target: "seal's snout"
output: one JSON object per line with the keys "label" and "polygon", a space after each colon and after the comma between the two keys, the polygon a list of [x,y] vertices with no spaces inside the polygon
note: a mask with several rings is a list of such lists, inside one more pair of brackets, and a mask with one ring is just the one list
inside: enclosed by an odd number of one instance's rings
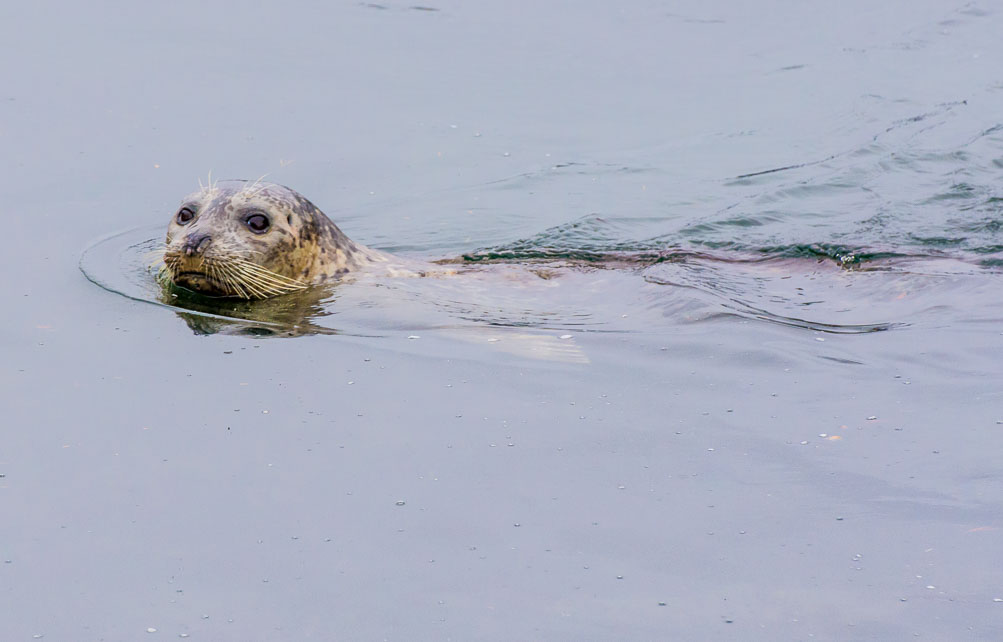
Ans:
{"label": "seal's snout", "polygon": [[206,233],[193,232],[186,237],[183,249],[184,254],[190,257],[199,254],[203,254],[206,248],[210,245],[212,240],[210,235]]}

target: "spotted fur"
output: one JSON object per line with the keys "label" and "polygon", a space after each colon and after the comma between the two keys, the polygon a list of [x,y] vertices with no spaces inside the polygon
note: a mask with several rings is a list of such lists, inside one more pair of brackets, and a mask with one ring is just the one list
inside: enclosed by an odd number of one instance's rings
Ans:
{"label": "spotted fur", "polygon": [[[353,242],[322,212],[303,196],[288,187],[259,181],[235,181],[211,182],[185,198],[177,211],[188,208],[195,216],[185,224],[174,214],[168,227],[164,257],[164,274],[174,284],[209,295],[261,299],[305,288],[313,284],[342,278],[373,264],[385,264],[390,269],[392,256]],[[255,234],[245,222],[251,214],[265,214],[271,224],[265,233]]]}

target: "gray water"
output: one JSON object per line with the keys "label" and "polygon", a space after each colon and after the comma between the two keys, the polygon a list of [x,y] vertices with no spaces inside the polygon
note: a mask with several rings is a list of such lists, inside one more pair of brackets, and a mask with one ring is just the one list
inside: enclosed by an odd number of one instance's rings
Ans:
{"label": "gray water", "polygon": [[[1000,639],[1003,635],[1003,294],[1003,12],[991,2],[634,3],[305,3],[266,6],[11,4],[0,6],[0,192],[3,198],[6,333],[0,343],[0,640],[120,640],[176,638],[215,640]],[[215,177],[271,179],[307,195],[357,241],[417,260],[451,260],[461,273],[448,279],[376,279],[259,305],[165,300],[147,264],[178,201],[211,171]]]}

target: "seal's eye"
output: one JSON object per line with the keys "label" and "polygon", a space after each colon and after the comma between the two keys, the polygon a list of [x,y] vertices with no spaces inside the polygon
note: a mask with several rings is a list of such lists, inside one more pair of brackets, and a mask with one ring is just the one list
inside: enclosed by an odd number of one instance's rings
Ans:
{"label": "seal's eye", "polygon": [[257,234],[261,234],[267,231],[270,226],[270,221],[266,215],[259,213],[255,213],[246,217],[245,223],[251,231]]}
{"label": "seal's eye", "polygon": [[193,219],[195,215],[193,211],[189,208],[185,207],[178,211],[176,218],[177,223],[181,225],[185,225]]}

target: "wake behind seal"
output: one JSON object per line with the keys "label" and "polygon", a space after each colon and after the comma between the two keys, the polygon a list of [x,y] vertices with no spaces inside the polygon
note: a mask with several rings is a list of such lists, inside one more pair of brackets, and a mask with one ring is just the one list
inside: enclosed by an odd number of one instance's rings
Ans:
{"label": "wake behind seal", "polygon": [[230,180],[212,183],[185,197],[168,226],[162,275],[175,285],[209,296],[263,299],[303,289],[316,284],[336,280],[374,265],[382,265],[392,271],[395,257],[352,241],[317,207],[296,191],[274,183]]}

